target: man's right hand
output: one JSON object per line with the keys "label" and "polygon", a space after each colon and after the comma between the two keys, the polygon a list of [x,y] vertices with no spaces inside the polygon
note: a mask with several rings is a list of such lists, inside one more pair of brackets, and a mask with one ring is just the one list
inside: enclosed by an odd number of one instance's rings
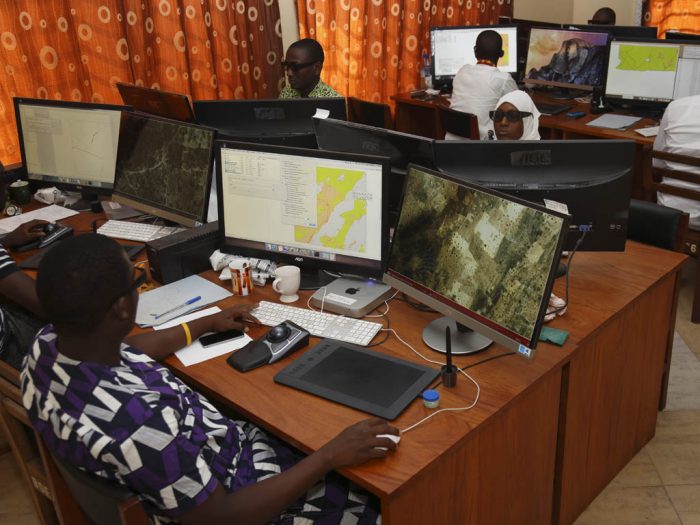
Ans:
{"label": "man's right hand", "polygon": [[355,465],[371,459],[385,457],[389,450],[395,450],[397,445],[391,440],[387,438],[378,438],[377,435],[384,434],[390,434],[399,435],[399,430],[380,418],[373,418],[361,421],[347,428],[318,451],[318,453],[323,455],[331,469]]}
{"label": "man's right hand", "polygon": [[16,247],[34,241],[39,240],[45,236],[43,229],[43,226],[47,224],[46,221],[35,219],[22,224],[14,230],[6,235],[3,240],[3,244],[7,247]]}

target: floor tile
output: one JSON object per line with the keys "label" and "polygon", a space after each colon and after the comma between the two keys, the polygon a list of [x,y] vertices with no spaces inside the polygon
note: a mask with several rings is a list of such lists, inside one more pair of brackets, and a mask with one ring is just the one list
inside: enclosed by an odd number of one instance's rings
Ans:
{"label": "floor tile", "polygon": [[648,454],[647,449],[642,449],[620,472],[611,483],[610,486],[623,487],[649,487],[662,485],[661,479],[657,472],[655,467]]}
{"label": "floor tile", "polygon": [[32,501],[24,484],[13,457],[9,452],[0,456],[0,522],[4,525],[38,525],[41,523],[35,513]]}
{"label": "floor tile", "polygon": [[681,525],[681,522],[666,492],[663,487],[619,487],[610,485],[606,488],[576,521],[574,525],[637,525],[641,523],[648,525]]}
{"label": "floor tile", "polygon": [[700,484],[700,411],[665,411],[659,414],[657,425],[656,435],[648,445],[646,449],[664,485],[683,485]]}
{"label": "floor tile", "polygon": [[677,331],[674,340],[666,408],[667,411],[682,410],[700,410],[700,360],[689,348]]}
{"label": "floor tile", "polygon": [[700,525],[700,485],[683,485],[679,486],[666,486],[666,490],[673,505],[681,520],[684,525]]}

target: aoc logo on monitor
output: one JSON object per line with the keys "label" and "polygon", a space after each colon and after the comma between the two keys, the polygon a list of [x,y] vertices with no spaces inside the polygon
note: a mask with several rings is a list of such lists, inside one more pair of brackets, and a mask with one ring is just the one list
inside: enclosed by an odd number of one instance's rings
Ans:
{"label": "aoc logo on monitor", "polygon": [[298,256],[293,259],[297,262],[303,262],[304,260],[304,258],[302,257],[298,257]]}
{"label": "aoc logo on monitor", "polygon": [[528,150],[526,151],[517,151],[511,152],[511,166],[548,166],[552,165],[551,150]]}

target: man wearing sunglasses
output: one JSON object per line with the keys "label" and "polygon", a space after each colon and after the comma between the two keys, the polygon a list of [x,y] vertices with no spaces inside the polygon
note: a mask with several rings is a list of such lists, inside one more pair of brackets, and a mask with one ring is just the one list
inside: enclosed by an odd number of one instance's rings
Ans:
{"label": "man wearing sunglasses", "polygon": [[[476,115],[478,122],[480,137],[483,140],[488,138],[489,130],[493,130],[488,114],[494,107],[499,98],[509,92],[516,90],[517,86],[510,74],[498,70],[497,65],[498,61],[504,54],[501,35],[492,30],[485,30],[477,36],[474,52],[478,64],[466,64],[460,68],[453,80],[453,90],[450,107],[455,110]],[[462,137],[448,134],[445,139],[458,139]]]}
{"label": "man wearing sunglasses", "polygon": [[[332,470],[383,456],[396,448],[393,441],[376,435],[399,431],[381,419],[368,419],[349,427],[307,458],[248,422],[231,420],[220,413],[208,400],[187,386],[151,357],[162,358],[208,330],[242,328],[242,321],[250,319],[249,306],[233,307],[216,316],[206,317],[169,330],[171,341],[159,343],[146,333],[123,342],[133,327],[138,301],[136,290],[141,280],[117,242],[103,236],[88,233],[62,242],[43,256],[37,276],[37,295],[51,323],[38,336],[23,365],[22,382],[23,401],[33,425],[53,454],[81,469],[128,487],[138,495],[153,522],[208,523],[355,523],[372,524],[380,520],[378,499],[362,492]],[[237,379],[231,370],[231,382]]]}
{"label": "man wearing sunglasses", "polygon": [[321,80],[320,77],[325,57],[322,46],[315,40],[307,38],[292,43],[289,47],[282,65],[286,72],[288,84],[280,92],[279,98],[319,98],[340,97],[341,95]]}

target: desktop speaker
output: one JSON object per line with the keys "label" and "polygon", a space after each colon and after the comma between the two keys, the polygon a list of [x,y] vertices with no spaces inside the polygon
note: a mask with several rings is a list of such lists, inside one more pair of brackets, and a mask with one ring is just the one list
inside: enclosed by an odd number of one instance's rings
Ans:
{"label": "desktop speaker", "polygon": [[167,236],[147,243],[146,249],[152,277],[164,285],[202,272],[210,268],[209,257],[217,248],[219,235],[218,220],[205,225]]}

